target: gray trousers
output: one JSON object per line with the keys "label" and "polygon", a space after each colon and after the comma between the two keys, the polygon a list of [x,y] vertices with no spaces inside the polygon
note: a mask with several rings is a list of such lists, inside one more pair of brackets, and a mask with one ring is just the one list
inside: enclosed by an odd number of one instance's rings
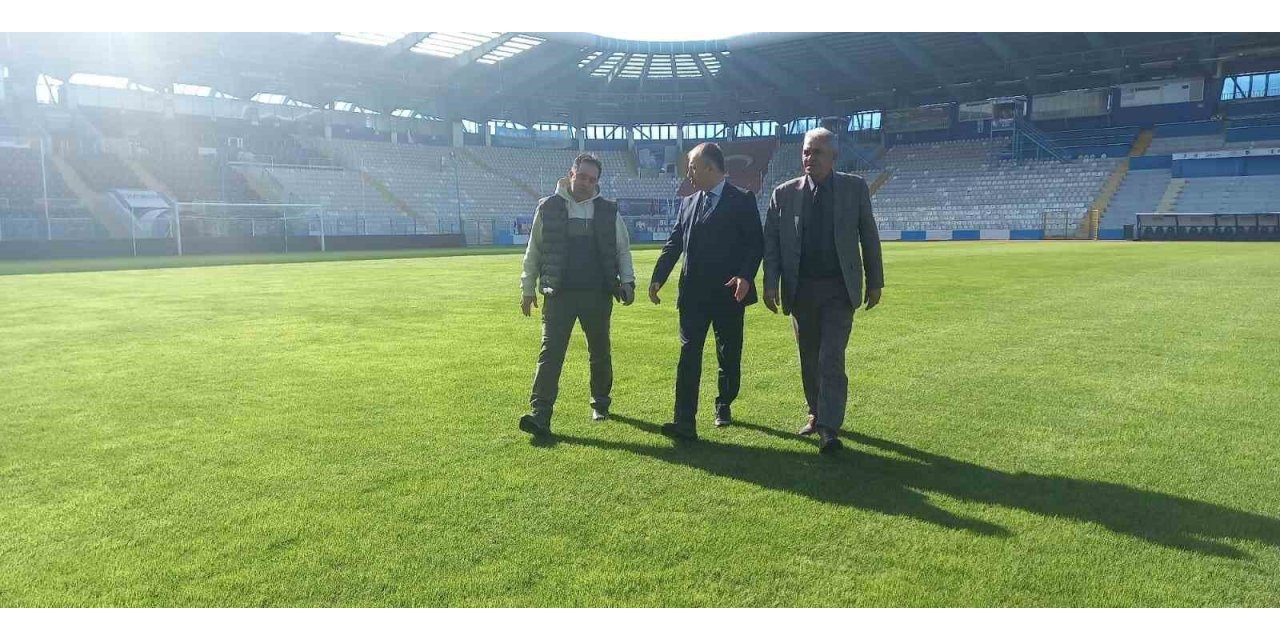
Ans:
{"label": "gray trousers", "polygon": [[801,279],[791,311],[793,326],[799,351],[803,389],[810,414],[815,416],[819,427],[838,433],[843,424],[848,394],[848,378],[845,368],[845,352],[852,329],[855,306],[851,301],[842,279],[837,277],[825,279]]}
{"label": "gray trousers", "polygon": [[591,407],[601,411],[608,411],[612,384],[610,326],[613,298],[610,294],[596,289],[586,290],[563,289],[550,296],[544,297],[542,305],[542,341],[535,371],[530,402],[532,416],[541,424],[549,426],[559,388],[559,381],[574,322],[580,323],[588,345],[590,372]]}

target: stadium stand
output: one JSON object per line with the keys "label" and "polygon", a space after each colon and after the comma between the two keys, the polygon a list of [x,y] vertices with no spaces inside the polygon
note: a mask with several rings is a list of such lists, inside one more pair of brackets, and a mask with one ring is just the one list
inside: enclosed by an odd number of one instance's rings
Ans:
{"label": "stadium stand", "polygon": [[39,150],[28,147],[18,147],[0,146],[0,206],[9,210],[42,209],[42,202],[44,191],[42,180],[46,180],[50,199],[66,199],[71,197],[60,175],[51,169],[45,171],[43,178]]}
{"label": "stadium stand", "polygon": [[366,140],[307,138],[303,143],[316,148],[331,149],[335,159],[353,171],[365,171],[381,182],[416,215],[436,220],[466,220],[482,223],[489,229],[507,226],[516,216],[532,211],[537,201],[533,193],[510,177],[497,174],[489,165],[476,159],[472,149],[370,141]]}
{"label": "stadium stand", "polygon": [[1047,132],[1047,136],[1069,157],[1100,157],[1115,158],[1127,156],[1141,128],[1136,127],[1118,127]]}
{"label": "stadium stand", "polygon": [[1190,121],[1179,121],[1156,124],[1152,129],[1156,137],[1167,138],[1197,136],[1209,136],[1220,135],[1223,130],[1223,123],[1218,120],[1194,120]]}
{"label": "stadium stand", "polygon": [[[578,152],[571,149],[548,150],[493,147],[454,148],[339,138],[299,137],[291,157],[303,157],[313,164],[331,162],[346,167],[346,171],[296,166],[273,166],[269,171],[292,202],[325,203],[334,211],[386,215],[396,213],[396,206],[358,176],[365,170],[415,213],[440,218],[456,216],[460,199],[462,219],[493,221],[503,227],[533,209],[538,197],[551,191]],[[999,138],[899,146],[890,150],[883,160],[897,173],[874,199],[884,229],[1036,228],[1042,225],[1046,210],[1084,211],[1115,163],[1088,158],[1069,163],[1045,161],[1013,164],[994,159],[1006,143]],[[635,164],[625,150],[596,151],[608,168],[600,188],[608,197],[638,200],[671,200],[690,185],[673,175],[644,178],[627,175]],[[752,141],[751,160],[769,168],[764,176],[748,174],[734,181],[750,184],[752,177],[771,183],[769,189],[760,189],[760,205],[763,212],[771,186],[800,174],[798,142],[780,145],[774,153],[772,141]],[[197,178],[177,178],[158,170],[177,185],[191,185]],[[725,144],[730,156],[738,155],[734,143]],[[272,148],[293,148],[275,139]]]}
{"label": "stadium stand", "polygon": [[1223,150],[1225,142],[1221,133],[1218,134],[1176,137],[1156,137],[1148,148],[1145,155],[1151,156],[1203,151]]}
{"label": "stadium stand", "polygon": [[[101,120],[103,133],[123,134],[138,145],[138,161],[170,189],[175,200],[252,203],[261,201],[242,175],[226,164],[227,159],[262,161],[284,202],[324,204],[331,212],[386,216],[413,214],[425,219],[458,219],[490,222],[490,228],[506,227],[531,212],[538,198],[549,193],[577,154],[577,150],[468,146],[460,148],[369,140],[296,135],[287,128],[200,124],[191,129],[143,126],[146,122]],[[1081,157],[1072,161],[1033,160],[1016,163],[1000,159],[1009,140],[989,138],[899,145],[889,148],[881,160],[892,174],[873,198],[880,226],[885,230],[1030,229],[1043,227],[1048,212],[1081,217],[1117,163],[1116,159],[1092,157],[1131,145],[1137,127],[1102,129],[1093,134],[1071,131],[1053,133],[1057,142]],[[1265,177],[1191,178],[1175,205],[1175,211],[1265,211],[1275,207],[1274,180]],[[751,141],[724,144],[728,155],[752,158],[734,181],[749,188],[758,181],[761,212],[774,185],[800,174],[800,142]],[[607,168],[601,187],[606,196],[627,200],[671,201],[690,185],[677,176],[636,177],[630,151],[596,150]],[[1155,210],[1171,178],[1167,167],[1130,171],[1106,207],[1101,227],[1132,225],[1135,213]],[[95,190],[123,187],[142,188],[141,182],[120,158],[110,153],[74,152],[65,157]],[[1266,140],[1229,142],[1223,133],[1205,134],[1204,127],[1185,127],[1186,136],[1164,129],[1153,141],[1146,155],[1229,149],[1234,145],[1266,145]],[[12,185],[36,183],[30,150],[8,150],[0,159],[0,170],[12,176],[0,197],[12,202],[33,200],[28,189]],[[66,196],[66,188],[55,178],[50,191]],[[660,221],[645,220],[646,229],[661,227]],[[756,164],[767,168],[762,175],[748,170]],[[293,159],[301,165],[282,164],[277,158]]]}
{"label": "stadium stand", "polygon": [[899,230],[924,229],[1030,229],[1043,227],[1046,213],[1061,211],[1080,218],[1116,165],[1116,159],[1080,159],[1073,162],[1031,161],[1020,164],[993,160],[1007,143],[999,138],[894,147],[885,155],[885,162],[895,174],[872,198],[880,228]]}
{"label": "stadium stand", "polygon": [[222,134],[218,125],[205,118],[178,117],[173,119],[111,110],[85,109],[81,115],[112,149],[116,149],[136,160],[143,169],[160,181],[176,201],[192,201],[253,203],[260,201],[240,174],[227,167],[226,161],[239,153],[243,145],[228,146],[228,140],[241,138],[237,127],[231,135]]}
{"label": "stadium stand", "polygon": [[[557,180],[565,175],[580,151],[569,149],[551,150],[541,149],[535,150],[492,147],[471,147],[466,150],[495,178],[507,178],[536,196],[527,202],[526,209],[531,211],[538,198],[553,193]],[[600,159],[604,168],[600,186],[602,195],[612,199],[627,198],[664,200],[674,198],[680,183],[680,178],[671,176],[638,177],[631,153],[623,150],[590,151]]]}
{"label": "stadium stand", "polygon": [[[391,191],[416,211],[443,216],[454,215],[460,198],[463,218],[504,221],[533,212],[538,198],[554,193],[556,181],[566,175],[579,150],[522,149],[495,147],[471,147],[457,148],[342,139],[303,138],[305,146],[328,152],[345,167],[352,170],[364,169],[383,181]],[[635,163],[627,158],[628,151],[594,151],[606,168],[600,185],[602,193],[609,198],[673,199],[680,183],[675,177],[638,178],[631,174]]]}
{"label": "stadium stand", "polygon": [[259,162],[288,165],[316,165],[327,166],[333,164],[330,160],[316,150],[306,147],[290,132],[277,126],[256,126],[248,124],[225,124],[219,123],[218,136],[229,147],[235,150],[230,159],[241,161]]}
{"label": "stadium stand", "polygon": [[241,174],[231,169],[215,154],[201,155],[196,148],[177,148],[169,147],[154,151],[148,150],[138,155],[143,166],[170,189],[170,195],[180,201],[255,203],[261,201],[250,188]]}
{"label": "stadium stand", "polygon": [[1174,204],[1173,212],[1181,213],[1240,213],[1244,214],[1276,212],[1280,207],[1280,175],[1205,177],[1186,179],[1185,185]]}
{"label": "stadium stand", "polygon": [[1169,169],[1152,169],[1150,170],[1134,170],[1127,173],[1119,189],[1109,203],[1099,224],[1100,228],[1118,228],[1136,223],[1135,213],[1156,212],[1157,207],[1169,184],[1171,173]]}
{"label": "stadium stand", "polygon": [[[104,228],[89,218],[88,214],[65,185],[60,173],[50,165],[42,172],[39,150],[31,147],[29,141],[0,145],[0,241],[6,240],[60,238],[99,238],[107,236]],[[48,220],[44,201],[46,184],[48,191]],[[15,136],[19,133],[14,128],[11,133]]]}
{"label": "stadium stand", "polygon": [[623,176],[612,176],[604,179],[601,188],[602,193],[618,198],[669,200],[675,199],[684,180],[674,176],[646,178],[639,178]]}
{"label": "stadium stand", "polygon": [[[526,189],[526,196],[534,194],[543,195],[554,192],[557,180],[565,175],[579,151],[575,150],[557,149],[534,150],[498,147],[475,147],[467,149],[469,156],[495,176],[507,179]],[[628,169],[610,154],[604,154],[600,161],[609,168],[601,176],[605,181]],[[518,205],[524,205],[529,198],[516,198]]]}
{"label": "stadium stand", "polygon": [[65,154],[64,157],[80,176],[95,190],[100,192],[115,188],[144,189],[145,186],[138,176],[129,168],[119,156],[107,151],[91,150]]}
{"label": "stadium stand", "polygon": [[381,215],[399,215],[399,211],[374,189],[363,185],[358,173],[338,168],[275,166],[269,169],[269,174],[279,182],[287,194],[287,202],[291,203],[324,205],[327,210],[336,212]]}
{"label": "stadium stand", "polygon": [[802,144],[798,142],[785,142],[778,145],[770,160],[765,177],[765,183],[769,187],[765,190],[770,192],[779,185],[801,174],[802,170],[801,163],[801,154]]}
{"label": "stadium stand", "polygon": [[1229,128],[1226,132],[1199,135],[1167,137],[1158,133],[1145,155],[1151,156],[1183,153],[1280,147],[1280,127],[1248,127]]}
{"label": "stadium stand", "polygon": [[[460,155],[450,155],[451,148],[336,138],[329,139],[310,137],[301,139],[304,145],[327,154],[351,172],[365,171],[384,183],[393,195],[408,205],[413,212],[429,216],[456,216],[461,198],[461,207],[468,211],[474,211],[481,206],[472,194],[472,189],[454,189],[454,162],[468,166]],[[465,174],[470,177],[475,173],[467,168],[456,171],[460,182]]]}

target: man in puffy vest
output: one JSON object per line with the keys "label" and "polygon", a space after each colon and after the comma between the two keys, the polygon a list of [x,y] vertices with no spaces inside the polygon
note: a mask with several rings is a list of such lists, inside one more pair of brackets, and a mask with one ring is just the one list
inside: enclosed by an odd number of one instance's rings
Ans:
{"label": "man in puffy vest", "polygon": [[537,293],[543,293],[541,350],[537,362],[530,401],[531,411],[519,420],[519,429],[535,436],[548,436],[562,367],[574,323],[580,321],[589,349],[592,420],[605,420],[609,415],[612,372],[610,337],[610,320],[614,298],[629,306],[634,300],[635,278],[627,230],[618,213],[617,203],[600,197],[598,185],[602,169],[601,161],[590,153],[578,155],[568,176],[558,182],[556,194],[541,200],[537,207],[523,264],[521,310],[526,317],[537,304]]}

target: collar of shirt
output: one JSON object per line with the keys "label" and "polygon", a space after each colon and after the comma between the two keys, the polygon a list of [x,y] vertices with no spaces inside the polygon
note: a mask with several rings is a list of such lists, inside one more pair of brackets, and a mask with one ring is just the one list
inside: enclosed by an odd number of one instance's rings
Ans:
{"label": "collar of shirt", "polygon": [[716,201],[718,202],[722,195],[722,193],[726,183],[726,179],[722,178],[720,182],[714,187],[710,190],[705,193],[713,195]]}
{"label": "collar of shirt", "polygon": [[834,171],[828,175],[826,179],[820,182],[815,182],[812,178],[806,174],[805,181],[806,186],[810,191],[811,193],[816,192],[818,187],[825,188],[829,192],[832,186],[834,177]]}

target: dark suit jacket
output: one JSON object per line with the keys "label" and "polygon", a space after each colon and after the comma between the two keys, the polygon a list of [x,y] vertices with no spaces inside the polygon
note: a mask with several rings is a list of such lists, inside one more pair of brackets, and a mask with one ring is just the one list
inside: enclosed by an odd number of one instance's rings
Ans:
{"label": "dark suit jacket", "polygon": [[682,199],[678,220],[656,263],[652,276],[654,282],[665,283],[680,257],[684,256],[677,307],[693,304],[712,306],[738,304],[732,298],[733,290],[725,285],[732,277],[743,277],[752,284],[742,306],[754,304],[758,299],[754,283],[762,258],[764,243],[759,213],[754,194],[726,182],[720,198],[713,210],[701,222],[695,219],[700,191]]}
{"label": "dark suit jacket", "polygon": [[[872,213],[869,186],[860,176],[836,172],[833,177],[835,243],[842,274],[852,302],[855,308],[861,304],[864,271],[867,288],[880,288],[884,286],[883,264],[877,226]],[[778,289],[780,283],[783,314],[790,314],[799,280],[805,189],[805,177],[801,176],[779,185],[772,194],[765,221],[764,287],[768,290]]]}

